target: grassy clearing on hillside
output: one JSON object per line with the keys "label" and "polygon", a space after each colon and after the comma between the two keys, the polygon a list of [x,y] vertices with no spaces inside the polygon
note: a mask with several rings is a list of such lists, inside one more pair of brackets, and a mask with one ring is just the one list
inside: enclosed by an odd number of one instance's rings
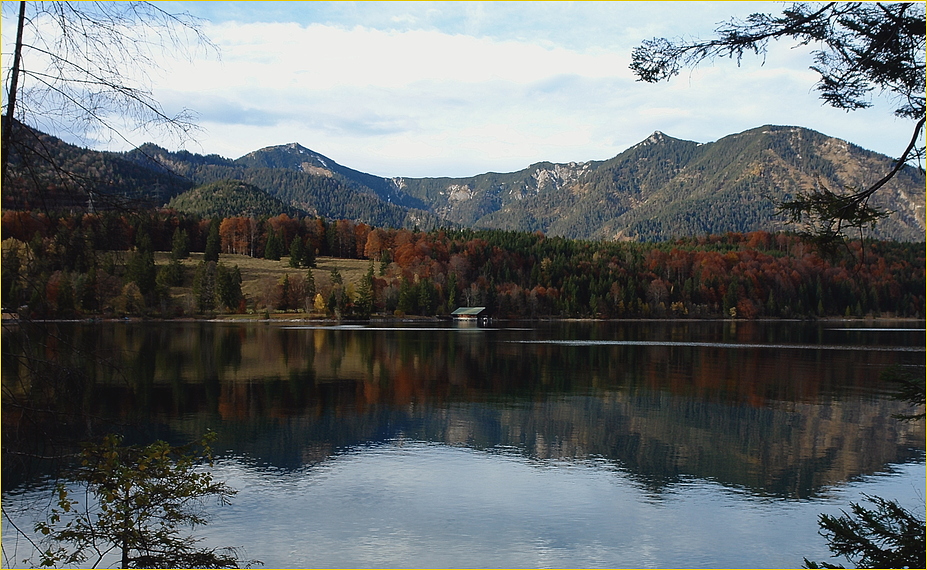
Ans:
{"label": "grassy clearing on hillside", "polygon": [[[286,274],[292,280],[298,276],[304,278],[310,269],[290,267],[288,256],[276,261],[234,254],[220,254],[219,263],[230,268],[238,265],[242,278],[242,291],[250,307],[268,296],[270,291],[277,287]],[[367,260],[317,257],[317,268],[311,269],[318,290],[327,289],[331,283],[331,271],[336,268],[341,275],[345,284],[353,283],[356,289],[370,266],[371,261]],[[184,307],[192,297],[192,285],[194,272],[203,260],[203,252],[193,252],[188,259],[181,260],[185,270],[184,286],[171,288],[171,296]],[[167,265],[170,258],[170,252],[155,252],[155,262],[157,266]]]}

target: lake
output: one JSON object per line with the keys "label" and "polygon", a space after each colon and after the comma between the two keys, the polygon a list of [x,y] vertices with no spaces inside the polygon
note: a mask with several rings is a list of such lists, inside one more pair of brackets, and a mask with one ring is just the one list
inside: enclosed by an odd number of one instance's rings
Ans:
{"label": "lake", "polygon": [[[269,567],[491,567],[776,568],[800,566],[803,558],[834,563],[816,525],[820,513],[837,514],[868,494],[894,499],[923,516],[925,491],[925,422],[902,422],[890,416],[912,409],[890,397],[893,387],[879,377],[890,365],[925,377],[925,322],[801,321],[751,322],[666,321],[506,323],[484,327],[439,323],[321,324],[297,321],[272,323],[110,323],[49,325],[40,331],[4,328],[3,394],[25,394],[16,381],[26,373],[8,354],[25,353],[66,361],[90,383],[80,398],[85,412],[127,432],[131,441],[160,437],[180,444],[214,428],[219,434],[214,474],[240,491],[231,506],[215,507],[211,524],[196,530],[210,545],[237,545]],[[26,530],[49,503],[49,466],[22,466],[4,456],[3,503]],[[3,520],[4,555],[28,556],[28,544]]]}

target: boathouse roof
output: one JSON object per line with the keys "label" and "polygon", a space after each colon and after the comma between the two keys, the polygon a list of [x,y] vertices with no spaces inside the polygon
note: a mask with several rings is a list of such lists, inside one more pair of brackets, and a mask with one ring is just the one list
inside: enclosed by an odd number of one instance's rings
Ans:
{"label": "boathouse roof", "polygon": [[483,315],[486,311],[486,307],[460,307],[451,313],[452,316],[459,317],[475,317]]}

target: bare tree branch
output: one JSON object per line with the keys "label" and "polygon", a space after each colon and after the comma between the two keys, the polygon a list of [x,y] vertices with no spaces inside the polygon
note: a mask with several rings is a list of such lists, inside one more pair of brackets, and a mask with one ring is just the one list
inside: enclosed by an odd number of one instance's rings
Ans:
{"label": "bare tree branch", "polygon": [[130,130],[149,132],[156,130],[185,142],[197,131],[193,113],[186,109],[173,113],[166,111],[152,95],[151,73],[160,69],[167,56],[191,59],[218,51],[200,29],[199,21],[186,13],[172,14],[149,2],[20,2],[18,17],[21,26],[12,56],[13,64],[6,83],[3,131],[2,181],[7,182],[10,153],[16,151],[15,137],[16,121],[47,130],[50,122],[54,132],[68,131],[79,138],[117,139],[135,147],[122,123],[128,120]]}

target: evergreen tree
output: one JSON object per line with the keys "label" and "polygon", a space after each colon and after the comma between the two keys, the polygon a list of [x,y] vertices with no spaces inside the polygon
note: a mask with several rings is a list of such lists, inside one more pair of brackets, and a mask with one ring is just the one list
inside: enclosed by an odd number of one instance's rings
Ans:
{"label": "evergreen tree", "polygon": [[57,309],[60,315],[68,315],[74,312],[75,308],[75,304],[74,291],[69,277],[67,273],[62,273],[59,281],[58,288]]}
{"label": "evergreen tree", "polygon": [[193,294],[197,312],[202,313],[214,310],[215,306],[216,266],[215,262],[207,262],[203,261],[198,267],[194,276],[193,285]]}
{"label": "evergreen tree", "polygon": [[237,265],[230,269],[219,263],[216,270],[215,293],[217,304],[232,312],[237,311],[241,300],[243,297],[241,287],[241,278],[240,271]]}
{"label": "evergreen tree", "polygon": [[327,245],[329,253],[332,257],[343,257],[340,252],[339,242],[337,228],[337,222],[333,221],[326,226],[325,242]]}
{"label": "evergreen tree", "polygon": [[282,257],[283,251],[283,245],[280,237],[272,228],[268,228],[265,246],[264,258],[270,260],[278,261]]}
{"label": "evergreen tree", "polygon": [[219,231],[220,223],[219,218],[213,218],[210,225],[205,248],[204,257],[204,262],[218,262],[221,249],[221,243]]}
{"label": "evergreen tree", "polygon": [[305,253],[302,240],[299,236],[295,236],[292,240],[289,252],[289,265],[294,268],[299,268],[304,262]]}
{"label": "evergreen tree", "polygon": [[125,282],[135,282],[142,294],[147,297],[152,295],[156,288],[156,271],[151,241],[146,231],[140,229],[137,235],[137,245],[135,250],[129,257],[126,268]]}
{"label": "evergreen tree", "polygon": [[[873,496],[863,495],[876,506],[873,510],[851,502],[851,514],[845,512],[840,516],[822,514],[819,518],[821,533],[828,539],[830,548],[835,556],[843,556],[860,568],[924,568],[927,549],[925,538],[925,522],[915,514],[903,508],[898,502]],[[812,562],[804,558],[804,568],[844,568],[838,565]]]}
{"label": "evergreen tree", "polygon": [[328,305],[329,311],[333,314],[344,309],[344,283],[343,278],[337,268],[333,268],[330,273],[330,277],[332,284],[332,288],[329,296]]}
{"label": "evergreen tree", "polygon": [[457,274],[452,272],[448,277],[447,284],[447,291],[446,295],[447,299],[446,303],[448,312],[454,311],[457,307]]}
{"label": "evergreen tree", "polygon": [[302,265],[306,267],[312,268],[316,267],[316,251],[311,241],[311,239],[303,248]]}
{"label": "evergreen tree", "polygon": [[15,308],[19,306],[24,292],[21,280],[24,267],[17,252],[11,248],[8,250],[5,246],[2,251],[2,270],[0,270],[0,280],[2,280],[2,293],[0,293],[0,299],[2,299],[4,308]]}
{"label": "evergreen tree", "polygon": [[81,286],[78,290],[78,297],[81,308],[85,311],[92,312],[98,310],[99,306],[97,292],[98,280],[96,267],[91,267],[89,271],[84,275]]}
{"label": "evergreen tree", "polygon": [[360,316],[364,318],[369,318],[373,311],[374,303],[374,293],[373,289],[374,283],[374,274],[373,263],[371,263],[365,276],[362,278],[358,292],[357,310]]}
{"label": "evergreen tree", "polygon": [[183,267],[179,260],[172,257],[168,264],[159,268],[156,280],[158,287],[177,287],[183,285]]}
{"label": "evergreen tree", "polygon": [[36,530],[46,537],[47,547],[41,550],[41,566],[59,567],[92,562],[95,568],[110,551],[121,555],[120,568],[239,568],[236,549],[198,548],[196,538],[182,534],[183,527],[194,528],[207,522],[203,509],[207,498],[215,498],[226,504],[236,492],[223,483],[215,482],[210,474],[197,468],[201,459],[211,460],[210,444],[214,438],[210,433],[194,446],[172,446],[160,440],[147,446],[123,446],[120,436],[108,435],[102,443],[84,445],[79,466],[70,473],[70,479],[83,488],[78,500],[63,482],[56,487],[57,500],[46,520],[36,524]]}
{"label": "evergreen tree", "polygon": [[[314,302],[317,292],[316,285],[312,269],[310,268],[307,272],[305,280],[305,293],[308,304]],[[308,313],[308,307],[307,310]]]}
{"label": "evergreen tree", "polygon": [[292,308],[291,297],[291,289],[288,274],[285,274],[280,284],[280,298],[277,306],[278,310],[287,311]]}
{"label": "evergreen tree", "polygon": [[189,257],[190,250],[188,233],[184,230],[178,227],[175,230],[172,237],[172,245],[171,258],[177,260]]}
{"label": "evergreen tree", "polygon": [[329,295],[329,297],[326,306],[328,310],[330,315],[335,315],[340,309],[338,300],[338,296],[333,288]]}
{"label": "evergreen tree", "polygon": [[435,314],[437,303],[437,291],[431,279],[424,278],[419,281],[416,288],[417,290],[417,304],[419,313],[426,316],[431,316]]}
{"label": "evergreen tree", "polygon": [[379,273],[382,276],[386,274],[386,271],[389,265],[392,261],[390,250],[382,250],[381,255]]}
{"label": "evergreen tree", "polygon": [[400,285],[397,309],[405,314],[413,314],[417,309],[416,303],[417,299],[416,290],[408,280],[403,279]]}

